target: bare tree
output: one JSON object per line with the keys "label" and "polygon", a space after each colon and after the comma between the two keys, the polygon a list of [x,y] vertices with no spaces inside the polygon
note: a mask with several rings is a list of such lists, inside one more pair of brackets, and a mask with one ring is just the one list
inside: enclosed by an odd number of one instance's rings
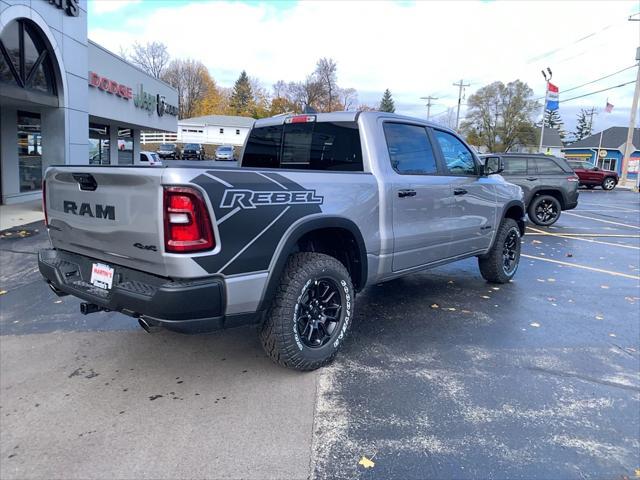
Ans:
{"label": "bare tree", "polygon": [[337,64],[333,59],[324,57],[318,60],[314,74],[317,81],[322,87],[323,93],[323,105],[318,105],[323,111],[331,111],[334,107],[337,97],[338,88],[337,83]]}
{"label": "bare tree", "polygon": [[196,109],[197,104],[209,93],[208,91],[213,82],[207,69],[201,62],[191,59],[179,59],[171,61],[166,70],[162,79],[177,89],[179,101],[179,119],[192,117]]}
{"label": "bare tree", "polygon": [[345,89],[339,89],[340,102],[344,111],[352,110],[357,106],[358,98],[357,90],[353,88],[347,88]]}
{"label": "bare tree", "polygon": [[140,68],[155,78],[162,78],[163,75],[169,63],[170,58],[167,47],[164,43],[153,41],[143,45],[137,42],[132,45],[132,53],[129,54],[126,50],[121,50],[121,54],[124,58]]}

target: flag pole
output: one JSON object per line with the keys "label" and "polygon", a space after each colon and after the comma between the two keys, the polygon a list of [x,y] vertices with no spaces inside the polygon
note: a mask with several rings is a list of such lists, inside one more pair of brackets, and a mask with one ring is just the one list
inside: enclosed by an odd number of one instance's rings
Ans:
{"label": "flag pole", "polygon": [[[549,86],[550,79],[547,79],[546,84],[545,100],[544,100],[542,120],[541,124],[541,128],[539,148],[539,153],[542,153],[543,140],[544,134],[545,119],[547,106]],[[544,71],[543,74],[544,76]],[[546,74],[545,77],[546,79]]]}

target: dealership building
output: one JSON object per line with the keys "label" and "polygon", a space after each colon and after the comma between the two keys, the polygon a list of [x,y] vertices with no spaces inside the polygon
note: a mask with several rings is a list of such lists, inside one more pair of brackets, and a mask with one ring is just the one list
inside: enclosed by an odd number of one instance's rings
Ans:
{"label": "dealership building", "polygon": [[174,88],[151,76],[87,38],[87,0],[0,0],[0,203],[9,204],[39,198],[43,171],[48,165],[68,164],[133,165],[139,160],[141,130],[177,133],[178,96]]}

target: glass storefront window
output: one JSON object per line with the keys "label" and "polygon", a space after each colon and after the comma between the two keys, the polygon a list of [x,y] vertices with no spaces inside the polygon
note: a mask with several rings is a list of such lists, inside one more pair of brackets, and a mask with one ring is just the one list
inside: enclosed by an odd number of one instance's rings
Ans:
{"label": "glass storefront window", "polygon": [[133,165],[133,134],[131,129],[125,128],[118,128],[118,165]]}
{"label": "glass storefront window", "polygon": [[90,123],[89,128],[89,163],[95,165],[106,165],[110,164],[109,133],[109,126],[105,125]]}
{"label": "glass storefront window", "polygon": [[42,148],[41,125],[41,119],[39,114],[18,111],[17,126],[18,133],[17,138],[20,192],[25,192],[41,190],[42,176]]}

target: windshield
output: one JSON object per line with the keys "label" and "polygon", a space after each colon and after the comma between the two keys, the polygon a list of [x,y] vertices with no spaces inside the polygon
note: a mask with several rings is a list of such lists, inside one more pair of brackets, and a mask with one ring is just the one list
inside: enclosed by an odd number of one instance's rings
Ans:
{"label": "windshield", "polygon": [[176,147],[172,144],[161,144],[160,146],[160,150],[172,150]]}
{"label": "windshield", "polygon": [[196,150],[199,149],[199,145],[197,144],[186,144],[185,146],[185,150],[186,149]]}
{"label": "windshield", "polygon": [[232,147],[230,147],[222,146],[218,148],[218,152],[230,152],[232,151]]}

